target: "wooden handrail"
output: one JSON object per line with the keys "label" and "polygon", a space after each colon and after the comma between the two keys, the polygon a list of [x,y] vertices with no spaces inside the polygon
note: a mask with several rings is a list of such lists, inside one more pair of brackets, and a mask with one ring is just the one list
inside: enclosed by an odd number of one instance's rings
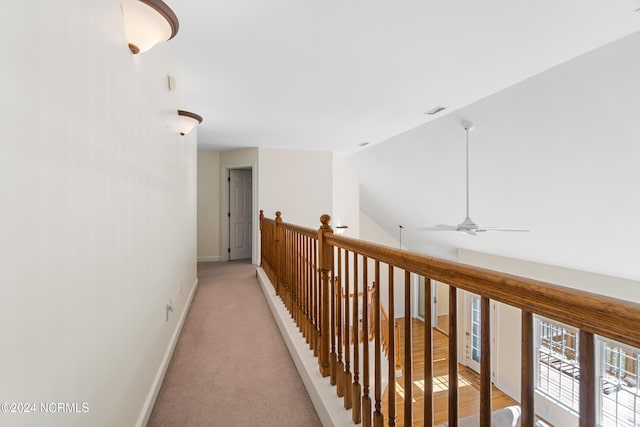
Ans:
{"label": "wooden handrail", "polygon": [[[320,372],[336,385],[337,395],[344,399],[344,408],[352,411],[352,422],[380,426],[388,415],[388,425],[395,425],[395,371],[401,367],[399,323],[395,321],[394,286],[401,286],[404,290],[404,419],[405,425],[413,423],[413,368],[411,302],[411,273],[423,276],[427,282],[432,279],[449,285],[449,334],[457,337],[457,290],[461,289],[480,296],[481,330],[481,354],[480,387],[481,399],[480,426],[491,426],[491,394],[489,309],[491,299],[522,310],[521,426],[532,427],[534,423],[534,372],[535,368],[533,316],[537,314],[580,329],[580,427],[591,427],[596,425],[595,401],[598,382],[596,378],[594,336],[599,335],[637,348],[640,344],[640,304],[625,301],[572,288],[480,268],[333,234],[327,214],[321,217],[322,226],[317,230],[285,223],[278,211],[274,221],[260,213],[261,265],[318,359]],[[424,302],[425,320],[424,387],[424,425],[433,425],[433,341],[430,289]],[[449,363],[448,422],[451,427],[458,424],[457,363]],[[384,354],[389,358],[387,383],[394,397],[390,397],[386,415],[381,402],[382,363],[380,357]],[[380,264],[387,264],[389,272],[388,288],[390,317],[380,300]],[[449,339],[448,360],[456,361],[458,352],[457,339]],[[370,288],[368,277],[369,260],[375,267],[375,278]],[[394,283],[394,269],[404,271],[404,283]],[[374,365],[370,367],[369,352],[373,352]]]}
{"label": "wooden handrail", "polygon": [[631,302],[567,287],[494,271],[457,262],[421,255],[351,238],[344,236],[332,235],[326,239],[328,244],[361,254],[416,274],[421,275],[520,309],[526,309],[540,315],[574,326],[579,329],[625,343],[634,347],[640,347],[640,334],[633,334],[628,331],[640,330],[640,305]]}

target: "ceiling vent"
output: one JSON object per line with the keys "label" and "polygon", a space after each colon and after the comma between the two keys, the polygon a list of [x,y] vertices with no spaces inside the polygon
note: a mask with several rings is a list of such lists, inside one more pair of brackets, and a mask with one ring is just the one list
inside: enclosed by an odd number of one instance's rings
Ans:
{"label": "ceiling vent", "polygon": [[444,110],[445,110],[446,107],[442,106],[438,106],[426,112],[426,114],[430,115],[434,115]]}

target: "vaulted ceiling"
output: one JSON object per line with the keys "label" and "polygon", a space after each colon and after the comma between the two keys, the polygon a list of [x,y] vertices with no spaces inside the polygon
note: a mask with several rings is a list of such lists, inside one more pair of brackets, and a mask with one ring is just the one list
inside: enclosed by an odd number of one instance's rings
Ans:
{"label": "vaulted ceiling", "polygon": [[[402,224],[405,228],[404,242],[409,249],[454,259],[458,247],[639,280],[640,200],[636,188],[640,180],[640,145],[636,136],[640,105],[640,17],[638,0],[602,1],[567,0],[513,1],[339,1],[303,2],[290,0],[201,2],[186,0],[171,3],[182,24],[178,36],[166,45],[175,51],[182,108],[205,116],[197,134],[200,149],[225,150],[249,147],[293,148],[338,151],[348,154],[361,186],[360,208],[393,236]],[[471,217],[481,225],[531,228],[531,233],[484,233],[479,237],[453,232],[416,232],[416,227],[461,223],[465,216],[464,135],[460,120],[476,122],[471,144]],[[439,105],[447,109],[433,116],[424,113]]]}
{"label": "vaulted ceiling", "polygon": [[[399,2],[375,1],[220,0],[213,2],[183,0],[168,2],[180,18],[180,32],[169,44],[177,57],[177,83],[183,96],[182,108],[201,114],[205,120],[199,130],[199,147],[219,150],[258,146],[269,147],[322,149],[351,152],[364,142],[375,144],[492,94],[574,57],[640,29],[640,17],[632,0],[608,1],[563,0],[428,1],[412,0]],[[427,111],[439,105],[446,106],[446,110],[435,116],[424,115]]]}

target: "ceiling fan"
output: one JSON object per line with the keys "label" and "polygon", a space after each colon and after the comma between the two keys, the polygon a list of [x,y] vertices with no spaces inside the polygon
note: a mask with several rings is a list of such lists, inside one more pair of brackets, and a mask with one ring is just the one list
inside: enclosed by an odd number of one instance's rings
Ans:
{"label": "ceiling fan", "polygon": [[462,121],[461,123],[466,133],[466,216],[463,222],[462,222],[456,226],[453,225],[439,224],[434,227],[423,227],[416,229],[419,231],[459,231],[471,235],[476,235],[480,232],[493,231],[522,232],[527,232],[530,230],[520,229],[508,229],[497,227],[482,227],[482,228],[471,219],[469,213],[469,133],[474,127],[473,123],[469,121]]}

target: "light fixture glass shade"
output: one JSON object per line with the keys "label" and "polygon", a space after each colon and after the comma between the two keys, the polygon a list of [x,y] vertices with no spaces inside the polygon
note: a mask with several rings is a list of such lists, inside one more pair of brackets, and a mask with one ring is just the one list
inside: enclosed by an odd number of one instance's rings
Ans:
{"label": "light fixture glass shade", "polygon": [[202,117],[194,113],[182,110],[178,110],[179,121],[178,124],[179,131],[181,135],[185,135],[189,133],[195,126],[202,122]]}
{"label": "light fixture glass shade", "polygon": [[340,235],[344,233],[348,227],[349,226],[343,225],[339,225],[335,227],[335,230],[336,234]]}
{"label": "light fixture glass shade", "polygon": [[123,14],[125,34],[128,41],[130,50],[134,54],[145,52],[149,50],[158,43],[166,41],[174,37],[178,30],[179,24],[176,16],[172,10],[161,0],[121,0],[121,5]]}

